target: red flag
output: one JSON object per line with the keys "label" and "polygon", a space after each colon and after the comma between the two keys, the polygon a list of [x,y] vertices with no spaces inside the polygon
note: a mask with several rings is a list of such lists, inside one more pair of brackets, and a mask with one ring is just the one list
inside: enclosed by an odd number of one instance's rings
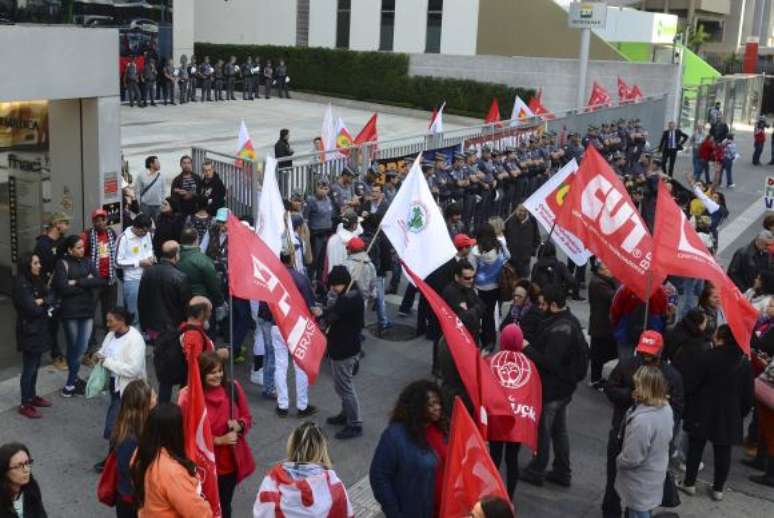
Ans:
{"label": "red flag", "polygon": [[624,102],[630,100],[630,87],[618,76],[617,82],[619,101]]}
{"label": "red flag", "polygon": [[664,275],[669,274],[704,279],[712,283],[720,292],[721,302],[724,314],[733,334],[743,351],[749,355],[751,334],[757,318],[757,312],[745,298],[729,278],[703,243],[687,219],[685,214],[674,201],[665,184],[660,181],[654,228],[654,252],[653,269]]}
{"label": "red flag", "polygon": [[664,277],[652,273],[651,269],[653,241],[642,218],[622,182],[595,148],[590,143],[586,148],[582,163],[576,173],[570,190],[565,199],[563,210],[559,211],[556,222],[579,238],[588,250],[601,259],[617,279],[631,288],[644,301],[662,282]]}
{"label": "red flag", "polygon": [[629,99],[633,101],[637,101],[642,99],[644,96],[639,87],[636,83],[631,88],[629,92]]}
{"label": "red flag", "polygon": [[488,447],[458,396],[454,402],[448,447],[443,476],[443,488],[441,497],[440,516],[447,518],[466,518],[477,501],[486,496],[496,496],[511,501],[499,473],[490,456]]}
{"label": "red flag", "polygon": [[216,465],[214,451],[214,441],[207,415],[207,410],[202,387],[197,355],[190,355],[188,361],[188,397],[183,409],[184,419],[184,436],[186,455],[197,464],[197,474],[201,482],[202,494],[209,503],[213,513],[214,518],[222,517],[220,506]]}
{"label": "red flag", "polygon": [[603,106],[609,106],[612,104],[612,100],[609,94],[601,85],[594,81],[589,99],[587,103],[587,109],[593,110]]}
{"label": "red flag", "polygon": [[233,215],[229,215],[228,223],[229,247],[228,262],[229,284],[231,295],[239,298],[265,301],[269,306],[275,321],[297,365],[307,374],[310,383],[314,383],[318,374],[321,360],[326,350],[326,338],[319,329],[295,283],[287,269],[271,251],[267,245],[248,227],[240,223]]}
{"label": "red flag", "polygon": [[403,263],[404,269],[435,313],[458,371],[476,411],[481,429],[485,428],[488,417],[497,416],[503,426],[513,426],[514,422],[513,411],[504,391],[480,355],[479,350],[470,334],[456,314],[441,297]]}
{"label": "red flag", "polygon": [[360,144],[366,142],[374,142],[378,140],[377,123],[377,113],[374,113],[367,122],[355,138],[353,142],[355,144]]}
{"label": "red flag", "polygon": [[541,116],[545,120],[550,120],[555,119],[555,115],[546,108],[542,103],[542,90],[539,90],[537,94],[531,98],[528,103],[528,106],[532,112],[536,115]]}
{"label": "red flag", "polygon": [[537,451],[538,433],[538,428],[542,407],[542,385],[538,371],[534,363],[524,353],[508,350],[502,350],[486,358],[491,371],[507,395],[514,417],[515,423],[508,419],[503,419],[497,415],[490,415],[488,425],[488,440],[523,443],[533,451]]}
{"label": "red flag", "polygon": [[488,112],[485,118],[484,122],[488,124],[496,123],[500,122],[501,118],[497,98],[493,98]]}

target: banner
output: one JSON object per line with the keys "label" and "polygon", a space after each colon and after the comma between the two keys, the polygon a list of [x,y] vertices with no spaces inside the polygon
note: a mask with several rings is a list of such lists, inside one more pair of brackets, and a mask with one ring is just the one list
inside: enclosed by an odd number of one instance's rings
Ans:
{"label": "banner", "polygon": [[19,150],[47,150],[49,146],[48,101],[19,101],[17,102],[0,102],[0,150],[6,149]]}
{"label": "banner", "polygon": [[584,265],[592,254],[588,251],[577,237],[564,228],[555,224],[557,214],[563,205],[565,198],[569,192],[574,175],[578,168],[577,162],[573,158],[527,199],[522,203],[541,225],[546,232],[551,233],[552,239],[561,250],[578,266]]}

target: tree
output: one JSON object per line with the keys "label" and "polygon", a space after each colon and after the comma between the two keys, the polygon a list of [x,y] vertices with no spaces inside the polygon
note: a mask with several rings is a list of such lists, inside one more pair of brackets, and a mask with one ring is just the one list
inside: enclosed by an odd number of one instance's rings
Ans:
{"label": "tree", "polygon": [[710,34],[704,30],[704,26],[699,23],[695,29],[688,27],[687,32],[688,36],[687,43],[688,48],[698,54],[703,45],[710,40]]}

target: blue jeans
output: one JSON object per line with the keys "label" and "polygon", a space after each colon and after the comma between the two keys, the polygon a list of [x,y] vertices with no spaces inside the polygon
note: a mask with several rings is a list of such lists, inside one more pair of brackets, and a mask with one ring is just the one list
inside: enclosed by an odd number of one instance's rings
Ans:
{"label": "blue jeans", "polygon": [[704,175],[705,183],[710,184],[709,166],[708,162],[699,158],[698,156],[693,156],[693,176],[695,181],[699,181],[703,172]]}
{"label": "blue jeans", "polygon": [[123,283],[123,296],[125,308],[136,318],[138,317],[138,312],[137,303],[139,291],[140,280],[125,280]]}
{"label": "blue jeans", "polygon": [[66,356],[68,368],[67,387],[73,387],[78,378],[78,374],[81,358],[87,349],[88,341],[91,335],[93,327],[93,318],[87,318],[85,319],[63,319],[62,322],[67,342],[67,347]]}
{"label": "blue jeans", "polygon": [[115,378],[111,376],[109,382],[110,403],[107,411],[103,433],[103,438],[109,441],[111,436],[113,427],[117,420],[120,408],[121,399],[120,398],[120,394],[115,385]]}
{"label": "blue jeans", "polygon": [[651,518],[652,514],[651,511],[636,511],[628,508],[627,513],[627,518]]}
{"label": "blue jeans", "polygon": [[376,301],[376,312],[379,326],[382,327],[389,325],[390,321],[386,311],[385,294],[385,281],[384,277],[377,277]]}
{"label": "blue jeans", "polygon": [[30,404],[36,395],[36,384],[38,371],[41,361],[42,352],[30,352],[24,351],[22,357],[22,371],[20,379],[21,400],[22,404]]}
{"label": "blue jeans", "polygon": [[275,361],[274,350],[271,333],[272,323],[258,317],[257,324],[256,333],[261,333],[263,341],[264,347],[263,380],[263,394],[270,394],[276,392],[275,383]]}
{"label": "blue jeans", "polygon": [[733,159],[723,159],[723,170],[721,171],[721,175],[719,183],[722,183],[722,176],[724,170],[726,174],[727,184],[725,185],[730,186],[733,182],[732,173],[733,163]]}

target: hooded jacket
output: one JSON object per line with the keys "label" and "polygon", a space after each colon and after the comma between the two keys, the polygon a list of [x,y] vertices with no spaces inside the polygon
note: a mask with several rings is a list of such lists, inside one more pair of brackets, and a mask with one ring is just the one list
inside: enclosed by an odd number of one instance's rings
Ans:
{"label": "hooded jacket", "polygon": [[343,264],[347,269],[354,280],[361,289],[362,293],[365,298],[376,298],[376,282],[377,274],[376,269],[369,255],[364,251],[352,253],[344,260]]}
{"label": "hooded jacket", "polygon": [[329,273],[333,267],[339,265],[343,264],[347,256],[347,252],[346,245],[352,238],[360,236],[363,232],[363,228],[359,225],[353,230],[348,230],[344,227],[343,223],[339,223],[335,233],[329,239],[327,243],[326,253],[327,269]]}
{"label": "hooded jacket", "polygon": [[195,245],[182,245],[180,251],[180,259],[177,265],[178,269],[187,275],[192,294],[206,296],[210,301],[214,308],[223,304],[223,296],[213,261],[208,257]]}

